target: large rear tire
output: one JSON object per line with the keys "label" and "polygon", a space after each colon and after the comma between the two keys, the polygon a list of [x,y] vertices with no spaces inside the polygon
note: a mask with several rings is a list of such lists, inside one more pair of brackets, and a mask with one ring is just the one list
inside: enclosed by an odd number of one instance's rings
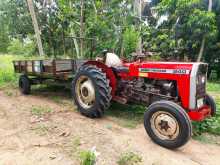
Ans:
{"label": "large rear tire", "polygon": [[192,126],[189,118],[187,114],[184,109],[175,103],[168,101],[158,101],[149,106],[148,111],[145,112],[144,119],[144,124],[146,131],[152,140],[156,143],[166,148],[173,149],[180,147],[187,143],[187,142],[190,138],[192,134]]}
{"label": "large rear tire", "polygon": [[30,94],[31,88],[31,82],[29,78],[25,75],[21,75],[19,78],[19,88],[22,94],[26,95]]}
{"label": "large rear tire", "polygon": [[108,109],[110,105],[111,97],[111,88],[109,84],[109,80],[107,78],[105,73],[103,73],[101,69],[96,67],[97,66],[89,65],[85,65],[80,68],[77,73],[72,83],[72,89],[73,97],[74,101],[77,106],[79,111],[84,115],[91,118],[99,117],[103,117],[104,111]]}

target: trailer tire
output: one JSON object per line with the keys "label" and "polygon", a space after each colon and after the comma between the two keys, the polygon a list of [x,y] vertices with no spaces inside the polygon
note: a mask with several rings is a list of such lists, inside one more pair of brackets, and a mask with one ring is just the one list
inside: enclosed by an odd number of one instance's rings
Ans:
{"label": "trailer tire", "polygon": [[213,97],[208,94],[205,96],[205,103],[211,107],[211,116],[215,116],[216,114],[216,104],[213,98]]}
{"label": "trailer tire", "polygon": [[72,92],[74,101],[77,106],[79,111],[84,115],[88,117],[93,118],[102,117],[104,113],[104,111],[108,109],[110,105],[111,97],[111,88],[109,84],[109,80],[107,78],[105,73],[103,73],[101,69],[96,67],[97,66],[89,65],[83,65],[85,66],[81,66],[77,72],[75,77],[72,83]]}
{"label": "trailer tire", "polygon": [[29,78],[25,75],[21,75],[19,79],[19,88],[22,94],[26,95],[30,94],[31,88],[31,83]]}
{"label": "trailer tire", "polygon": [[148,134],[153,141],[158,144],[166,148],[170,149],[174,149],[182,146],[187,143],[190,138],[192,134],[192,127],[191,122],[187,114],[184,109],[175,103],[170,101],[157,101],[149,106],[148,110],[145,112],[144,119],[144,123],[145,129]]}

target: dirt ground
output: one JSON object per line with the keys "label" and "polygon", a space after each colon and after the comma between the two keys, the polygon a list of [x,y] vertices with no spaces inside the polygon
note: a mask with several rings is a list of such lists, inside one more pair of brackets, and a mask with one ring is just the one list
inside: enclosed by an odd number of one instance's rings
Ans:
{"label": "dirt ground", "polygon": [[[34,164],[45,165],[79,165],[78,151],[83,150],[89,150],[94,147],[98,153],[97,161],[97,165],[113,165],[117,164],[120,154],[130,151],[134,152],[142,157],[142,164],[147,165],[204,165],[216,165],[220,164],[220,146],[212,144],[205,144],[198,141],[192,140],[183,147],[174,151],[165,149],[153,143],[145,132],[143,125],[139,125],[134,129],[125,128],[114,122],[111,117],[107,116],[101,119],[89,119],[81,115],[75,111],[70,99],[63,98],[62,102],[55,98],[51,99],[40,93],[34,93],[28,96],[21,95],[16,89],[11,90],[0,90],[0,165],[30,165]],[[40,116],[34,115],[32,111],[35,106],[47,107],[52,111]]]}

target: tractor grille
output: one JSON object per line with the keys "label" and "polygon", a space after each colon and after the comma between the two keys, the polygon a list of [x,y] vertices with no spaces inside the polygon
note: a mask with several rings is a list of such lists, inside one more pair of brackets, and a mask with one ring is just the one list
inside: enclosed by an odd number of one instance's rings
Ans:
{"label": "tractor grille", "polygon": [[206,92],[206,88],[204,87],[207,85],[201,84],[197,86],[197,98],[201,98],[205,96]]}
{"label": "tractor grille", "polygon": [[206,79],[207,71],[208,67],[207,64],[201,64],[199,67],[197,74],[197,78],[196,85],[197,83],[196,94],[197,98],[200,98],[205,97],[206,93],[206,81],[207,77]]}

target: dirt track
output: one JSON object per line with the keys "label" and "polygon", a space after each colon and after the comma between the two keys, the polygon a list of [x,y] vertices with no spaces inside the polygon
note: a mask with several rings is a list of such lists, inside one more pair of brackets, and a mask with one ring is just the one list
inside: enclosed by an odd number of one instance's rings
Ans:
{"label": "dirt track", "polygon": [[[80,164],[77,155],[77,150],[88,150],[95,146],[98,153],[101,153],[97,158],[97,165],[112,165],[116,164],[120,154],[127,151],[132,151],[137,153],[142,156],[143,160],[142,164],[147,165],[182,165],[191,164],[216,165],[220,164],[220,146],[208,144],[203,144],[197,141],[193,140],[183,147],[177,150],[173,151],[165,149],[153,143],[146,134],[142,124],[134,129],[124,128],[112,122],[111,116],[96,120],[92,120],[84,117],[72,109],[70,104],[66,103],[59,104],[48,98],[38,95],[22,96],[18,91],[14,90],[10,92],[0,91],[0,165],[12,165],[16,164],[20,165],[39,164],[45,165],[66,164]],[[32,106],[39,106],[39,105],[50,108],[54,111],[45,115],[41,118],[37,118],[31,114],[31,110]]]}

